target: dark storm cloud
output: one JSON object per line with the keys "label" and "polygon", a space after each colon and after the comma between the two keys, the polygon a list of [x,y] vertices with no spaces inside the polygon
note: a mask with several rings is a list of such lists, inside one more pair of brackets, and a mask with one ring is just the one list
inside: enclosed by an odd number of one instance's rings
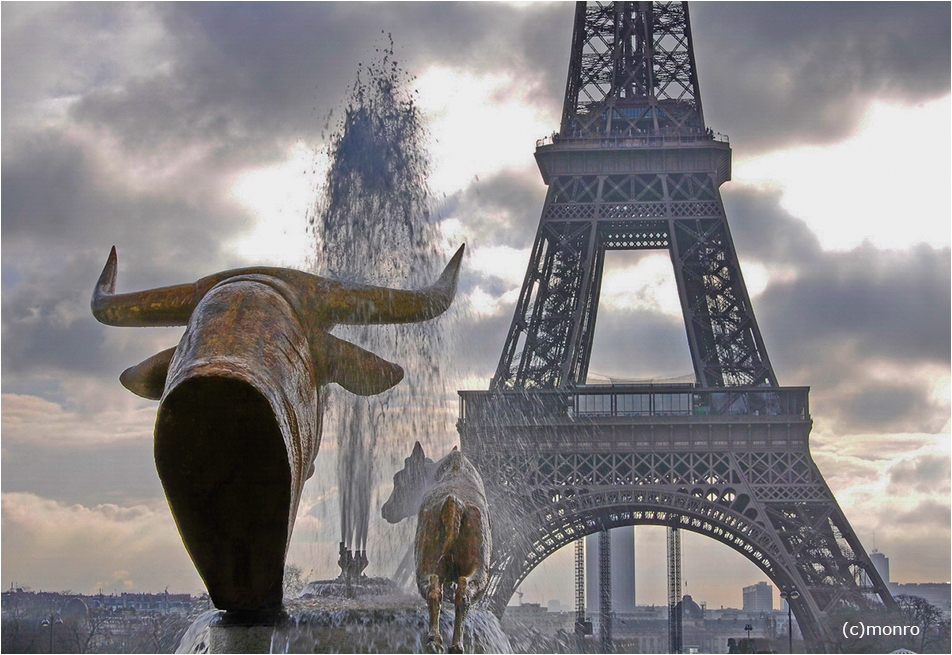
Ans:
{"label": "dark storm cloud", "polygon": [[866,244],[848,252],[827,252],[799,264],[794,280],[771,283],[753,303],[777,374],[785,384],[811,384],[815,414],[821,415],[841,433],[876,432],[936,432],[948,421],[949,405],[934,398],[931,379],[923,376],[921,370],[946,371],[950,355],[950,249],[935,249],[923,244],[908,252],[883,251]]}
{"label": "dark storm cloud", "polygon": [[[3,251],[8,263],[42,265],[71,254],[93,249],[105,259],[109,246],[116,244],[125,255],[150,255],[140,266],[149,266],[159,262],[161,267],[194,265],[197,260],[207,262],[221,256],[220,250],[237,233],[249,226],[251,220],[234,204],[221,204],[218,198],[204,200],[179,196],[172,190],[146,189],[132,192],[109,179],[113,173],[103,170],[103,162],[88,150],[53,129],[12,137],[4,149],[2,176],[2,223],[4,231]],[[216,186],[212,173],[202,180],[200,174],[188,176],[197,187],[205,184]]]}
{"label": "dark storm cloud", "polygon": [[730,134],[734,143],[749,151],[805,143],[821,144],[835,142],[855,130],[868,102],[876,98],[914,104],[946,96],[950,86],[950,4],[902,2],[720,3],[691,4],[692,29],[706,121],[715,129]]}
{"label": "dark storm cloud", "polygon": [[841,432],[890,433],[912,432],[929,433],[938,433],[949,420],[949,405],[933,401],[931,386],[928,381],[915,380],[886,383],[874,380],[868,381],[859,376],[850,388],[843,390],[834,390],[824,393],[815,405],[824,414],[838,423]]}
{"label": "dark storm cloud", "polygon": [[780,206],[781,192],[760,190],[728,184],[722,190],[723,198],[737,252],[745,259],[752,259],[770,265],[784,264],[802,266],[811,262],[821,255],[822,249],[817,237],[802,220],[791,215]]}
{"label": "dark storm cloud", "polygon": [[[551,93],[557,98],[567,63],[568,37],[560,47],[546,36],[551,28],[568,35],[570,28],[562,26],[570,12],[547,6],[519,10],[504,5],[408,3],[385,3],[373,6],[363,3],[169,3],[157,7],[170,39],[176,44],[171,71],[161,71],[117,88],[103,88],[87,95],[74,109],[76,119],[108,123],[133,145],[169,147],[199,138],[248,157],[276,157],[274,148],[297,138],[316,143],[330,111],[341,107],[360,65],[378,56],[393,35],[396,61],[407,71],[418,72],[433,62],[486,72],[515,67],[527,80],[547,90],[538,101],[551,104]],[[565,50],[565,57],[553,56],[556,50]]]}
{"label": "dark storm cloud", "polygon": [[476,181],[446,200],[446,211],[451,215],[458,217],[467,232],[477,238],[481,246],[508,246],[518,249],[530,247],[534,238],[545,196],[545,187],[536,171],[517,172],[504,171]]}
{"label": "dark storm cloud", "polygon": [[82,205],[93,186],[93,176],[85,161],[85,156],[80,148],[68,143],[57,133],[48,131],[10,139],[14,143],[5,143],[2,171],[2,196],[3,230],[7,238],[33,238],[40,241],[62,237],[72,240],[89,227],[81,222],[89,217],[83,215]]}
{"label": "dark storm cloud", "polygon": [[[54,379],[62,381],[64,375],[103,379],[112,382],[121,371],[159,350],[173,345],[180,335],[181,328],[163,328],[133,331],[120,337],[115,329],[100,324],[92,317],[89,307],[92,290],[108,251],[92,255],[71,257],[48,271],[29,271],[10,290],[5,287],[2,297],[2,371],[9,375],[4,384],[4,391],[28,393],[32,383],[29,374],[21,378],[15,374],[46,373],[56,372]],[[142,279],[142,272],[129,278]],[[127,262],[122,268],[132,268]]]}
{"label": "dark storm cloud", "polygon": [[[152,193],[124,195],[104,184],[100,166],[89,153],[54,130],[12,137],[3,151],[2,209],[4,273],[3,282],[3,372],[55,371],[111,376],[149,354],[151,338],[144,335],[137,347],[105,346],[107,329],[94,321],[88,309],[89,298],[111,245],[117,245],[119,253],[119,291],[184,282],[209,273],[217,260],[222,268],[233,257],[222,250],[250,221],[236,206],[222,207],[212,200],[205,205],[169,194]],[[14,378],[6,378],[4,389],[17,390]]]}
{"label": "dark storm cloud", "polygon": [[948,489],[952,472],[948,456],[925,453],[912,460],[904,460],[891,467],[889,473],[889,489],[892,493],[901,494],[907,486],[923,493],[927,493],[942,488]]}
{"label": "dark storm cloud", "polygon": [[[930,380],[920,378],[915,366],[930,366],[937,370],[947,369],[950,353],[950,249],[921,245],[906,251],[883,250],[866,243],[850,251],[823,251],[805,224],[779,207],[780,194],[744,188],[725,190],[725,200],[737,249],[742,259],[783,270],[752,303],[774,367],[782,383],[812,385],[813,408],[845,433],[877,431],[938,431],[948,418],[948,406],[934,399]],[[882,381],[882,366],[909,372],[907,378]]]}
{"label": "dark storm cloud", "polygon": [[867,242],[849,251],[824,251],[804,222],[780,208],[780,193],[743,187],[725,190],[724,197],[735,245],[740,258],[789,272],[774,279],[753,304],[776,365],[778,358],[794,368],[815,358],[810,354],[838,347],[848,340],[854,356],[937,364],[947,363],[950,356],[950,265],[950,249],[921,244],[908,250],[883,250]]}
{"label": "dark storm cloud", "polygon": [[847,252],[827,252],[812,261],[806,260],[793,281],[771,283],[756,305],[763,329],[770,334],[774,349],[791,362],[811,360],[813,354],[826,350],[829,345],[849,343],[856,355],[868,358],[881,358],[897,362],[947,364],[950,357],[950,249],[920,245],[908,251],[885,251],[866,244]]}

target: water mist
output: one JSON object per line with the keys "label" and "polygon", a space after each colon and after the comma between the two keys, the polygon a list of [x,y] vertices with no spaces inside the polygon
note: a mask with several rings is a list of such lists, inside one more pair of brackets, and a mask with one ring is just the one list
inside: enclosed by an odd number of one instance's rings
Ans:
{"label": "water mist", "polygon": [[[411,287],[430,284],[443,265],[440,232],[430,215],[430,196],[427,181],[429,167],[422,116],[405,89],[407,76],[393,58],[392,49],[385,49],[375,61],[359,72],[352,94],[329,148],[330,162],[325,187],[309,218],[315,241],[314,268],[330,277],[372,284],[396,284]],[[325,438],[336,438],[342,544],[352,551],[367,551],[371,517],[377,518],[380,494],[409,452],[415,439],[434,440],[437,451],[451,448],[444,437],[452,431],[452,415],[447,410],[448,387],[445,380],[447,349],[446,323],[451,320],[452,309],[447,316],[422,324],[337,328],[338,335],[405,367],[405,378],[397,387],[379,396],[359,397],[335,388],[328,391]],[[387,539],[371,544],[375,556],[391,561],[377,563],[390,575],[409,546],[408,527],[388,528]]]}

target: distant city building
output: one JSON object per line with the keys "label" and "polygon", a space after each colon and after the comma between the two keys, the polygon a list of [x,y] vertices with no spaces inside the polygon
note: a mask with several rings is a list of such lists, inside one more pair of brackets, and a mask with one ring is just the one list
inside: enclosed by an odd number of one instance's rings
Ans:
{"label": "distant city building", "polygon": [[773,611],[773,585],[762,581],[754,585],[748,586],[743,588],[743,610],[746,612],[769,612]]}
{"label": "distant city building", "polygon": [[882,578],[888,589],[893,596],[901,595],[916,596],[924,599],[941,610],[947,619],[952,613],[952,585],[948,583],[899,583],[891,581],[889,559],[885,554],[874,549],[869,555],[874,566]]}
{"label": "distant city building", "polygon": [[891,583],[887,585],[892,596],[901,595],[916,596],[924,599],[941,610],[944,614],[945,618],[949,618],[952,613],[952,583]]}
{"label": "distant city building", "polygon": [[[609,531],[611,547],[611,565],[612,611],[617,612],[634,612],[636,605],[635,582],[635,534],[633,526],[613,529]],[[586,575],[586,609],[591,612],[597,612],[599,608],[599,533],[597,533],[586,537],[585,543]]]}
{"label": "distant city building", "polygon": [[[787,652],[787,611],[748,611],[733,608],[707,609],[704,602],[696,602],[688,594],[682,598],[684,653],[728,653],[731,641],[737,644],[747,637],[746,625],[750,626],[755,652]],[[509,638],[514,652],[577,652],[578,638],[574,632],[575,615],[573,611],[553,612],[536,602],[509,606],[501,619],[503,630]],[[613,636],[614,652],[633,653],[666,653],[668,634],[668,605],[641,606],[629,612],[614,612]],[[584,637],[584,652],[597,652],[598,638],[597,632]],[[802,636],[794,620],[793,635],[795,652],[803,652]],[[599,612],[595,610],[587,613],[588,619],[597,624]]]}
{"label": "distant city building", "polygon": [[[130,593],[89,595],[31,590],[14,587],[0,594],[3,624],[0,634],[0,652],[173,652],[194,617],[212,606],[207,596],[193,597],[188,594],[152,593]],[[35,650],[41,621],[52,614],[58,622],[55,630],[47,629],[41,636],[52,641],[52,649],[48,644],[40,651]]]}
{"label": "distant city building", "polygon": [[889,558],[879,551],[874,549],[869,555],[873,565],[882,578],[884,583],[888,585],[890,581],[889,570]]}

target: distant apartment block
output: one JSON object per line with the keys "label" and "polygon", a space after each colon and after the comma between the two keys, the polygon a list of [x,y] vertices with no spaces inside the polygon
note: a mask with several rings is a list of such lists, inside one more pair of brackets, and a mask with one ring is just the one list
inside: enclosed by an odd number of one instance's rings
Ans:
{"label": "distant apartment block", "polygon": [[762,581],[754,585],[748,586],[743,588],[743,610],[746,612],[769,612],[773,611],[773,585]]}

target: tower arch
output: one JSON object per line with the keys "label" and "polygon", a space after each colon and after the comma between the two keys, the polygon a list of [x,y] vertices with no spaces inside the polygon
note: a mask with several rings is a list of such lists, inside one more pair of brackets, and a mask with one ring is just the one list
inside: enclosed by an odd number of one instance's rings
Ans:
{"label": "tower arch", "polygon": [[[501,535],[510,546],[504,554],[492,562],[495,573],[489,592],[492,610],[501,615],[516,589],[536,567],[561,548],[581,538],[607,530],[630,526],[652,526],[673,527],[703,535],[729,547],[755,565],[779,588],[792,584],[796,574],[785,567],[782,545],[775,539],[773,533],[757,522],[718,503],[681,491],[669,492],[641,489],[632,493],[613,491],[579,494],[507,522],[510,532]],[[818,626],[811,626],[811,613],[794,602],[792,608],[803,631],[816,633]]]}

